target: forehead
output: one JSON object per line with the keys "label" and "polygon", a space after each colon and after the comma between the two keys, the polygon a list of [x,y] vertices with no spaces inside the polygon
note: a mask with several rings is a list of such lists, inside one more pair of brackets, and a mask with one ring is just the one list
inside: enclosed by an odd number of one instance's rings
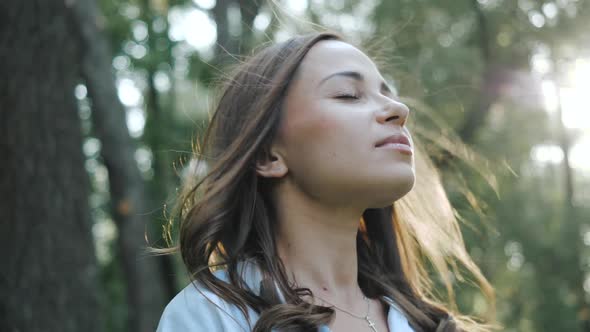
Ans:
{"label": "forehead", "polygon": [[346,70],[347,71],[358,71],[364,75],[381,77],[379,71],[373,61],[365,54],[357,48],[345,42],[334,40],[325,40],[318,43],[311,48],[301,63],[299,75],[301,79],[315,81],[319,81],[324,77],[335,72]]}

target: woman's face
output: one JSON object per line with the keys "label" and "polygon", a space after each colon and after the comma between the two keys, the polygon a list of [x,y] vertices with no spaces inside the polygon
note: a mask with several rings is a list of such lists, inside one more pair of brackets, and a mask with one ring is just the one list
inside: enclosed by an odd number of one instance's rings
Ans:
{"label": "woman's face", "polygon": [[275,145],[280,152],[288,169],[286,179],[314,198],[335,205],[358,205],[367,208],[382,207],[390,204],[410,191],[415,179],[412,141],[405,125],[409,110],[388,87],[376,66],[364,53],[347,43],[331,40],[319,42],[311,49],[302,62],[287,94],[283,110],[283,119]]}

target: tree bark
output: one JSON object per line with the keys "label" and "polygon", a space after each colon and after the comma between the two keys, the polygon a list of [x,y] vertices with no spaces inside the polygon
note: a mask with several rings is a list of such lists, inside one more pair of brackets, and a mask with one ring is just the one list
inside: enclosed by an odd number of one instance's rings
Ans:
{"label": "tree bark", "polygon": [[97,266],[91,233],[91,222],[88,199],[89,183],[84,166],[81,127],[73,91],[78,79],[78,58],[80,47],[76,39],[71,38],[73,27],[67,17],[67,9],[64,1],[40,0],[1,2],[0,8],[0,71],[3,77],[0,81],[0,157],[2,161],[0,170],[0,249],[3,254],[0,269],[0,331],[102,331],[97,294]]}
{"label": "tree bark", "polygon": [[79,38],[85,49],[82,64],[82,74],[88,88],[88,93],[92,103],[92,117],[94,129],[97,137],[102,143],[101,155],[108,170],[111,199],[112,215],[119,229],[118,246],[127,289],[128,331],[154,331],[167,299],[160,277],[156,257],[150,257],[146,252],[147,243],[144,236],[148,228],[146,221],[150,218],[147,213],[145,187],[134,157],[135,145],[128,133],[125,118],[125,110],[118,98],[111,63],[111,56],[108,44],[102,33],[102,18],[93,0],[78,0],[73,7],[73,15],[79,25]]}

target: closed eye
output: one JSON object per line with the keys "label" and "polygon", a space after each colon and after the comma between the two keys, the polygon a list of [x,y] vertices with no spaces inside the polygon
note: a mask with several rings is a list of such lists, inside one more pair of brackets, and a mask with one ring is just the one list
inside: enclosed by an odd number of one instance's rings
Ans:
{"label": "closed eye", "polygon": [[335,96],[334,97],[334,98],[339,99],[346,99],[355,100],[361,98],[358,95],[354,94],[340,94]]}

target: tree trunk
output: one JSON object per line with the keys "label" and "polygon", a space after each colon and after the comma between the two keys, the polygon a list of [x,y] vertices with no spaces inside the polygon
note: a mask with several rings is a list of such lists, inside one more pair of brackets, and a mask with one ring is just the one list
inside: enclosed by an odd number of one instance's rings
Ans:
{"label": "tree trunk", "polygon": [[466,143],[472,143],[475,135],[480,128],[484,125],[491,106],[499,98],[499,86],[502,80],[498,72],[499,68],[495,68],[492,60],[491,41],[488,22],[484,13],[477,0],[471,0],[472,7],[477,19],[478,25],[477,38],[482,60],[484,64],[484,68],[478,101],[473,107],[471,111],[466,114],[465,120],[458,130],[459,137]]}
{"label": "tree trunk", "polygon": [[112,210],[112,215],[119,229],[118,246],[127,289],[128,319],[128,331],[154,331],[167,299],[161,280],[156,258],[147,254],[145,236],[148,226],[146,222],[150,217],[146,203],[145,187],[135,160],[135,145],[128,133],[125,118],[125,110],[118,97],[111,65],[111,56],[108,44],[102,33],[102,18],[93,0],[78,0],[73,8],[73,15],[79,25],[79,37],[85,49],[83,58],[82,73],[88,89],[89,96],[92,101],[92,119],[95,132],[102,145],[101,154],[108,170]]}
{"label": "tree trunk", "polygon": [[[571,272],[567,274],[564,278],[567,282],[572,294],[576,294],[577,317],[582,331],[586,332],[590,331],[590,304],[586,296],[586,291],[584,286],[587,270],[582,254],[585,248],[582,237],[584,225],[579,218],[574,200],[575,196],[574,189],[574,170],[571,165],[570,159],[571,149],[571,139],[567,130],[563,122],[563,109],[562,102],[559,92],[557,95],[558,104],[557,111],[559,144],[563,152],[563,182],[564,186],[563,209],[563,222],[568,224],[561,228],[561,237],[562,243],[568,243],[569,253],[568,257],[571,262]],[[561,80],[558,75],[567,72],[554,57],[551,61],[556,69],[555,81],[559,87]],[[556,47],[552,46],[552,54],[555,54]]]}
{"label": "tree trunk", "polygon": [[0,184],[0,250],[3,254],[0,270],[0,331],[102,331],[97,298],[97,267],[92,238],[88,199],[89,183],[84,166],[81,127],[73,91],[78,79],[78,58],[80,46],[71,36],[73,28],[68,18],[64,1],[36,0],[3,2],[0,6],[0,71],[2,75],[0,82],[0,152],[1,159]]}
{"label": "tree trunk", "polygon": [[[223,65],[235,62],[235,58],[245,54],[250,47],[253,40],[253,22],[259,11],[259,4],[255,1],[217,0],[215,6],[212,11],[217,27],[217,42],[215,47],[216,63]],[[228,15],[229,11],[232,6],[240,12],[241,22],[230,22]],[[241,34],[237,36],[232,35],[229,28],[231,24],[239,24],[241,29]]]}
{"label": "tree trunk", "polygon": [[232,58],[238,56],[240,47],[239,39],[231,35],[229,30],[230,24],[228,13],[230,7],[235,4],[233,0],[217,0],[215,6],[212,11],[217,28],[217,41],[215,47],[215,51],[216,65],[225,65],[234,61]]}

